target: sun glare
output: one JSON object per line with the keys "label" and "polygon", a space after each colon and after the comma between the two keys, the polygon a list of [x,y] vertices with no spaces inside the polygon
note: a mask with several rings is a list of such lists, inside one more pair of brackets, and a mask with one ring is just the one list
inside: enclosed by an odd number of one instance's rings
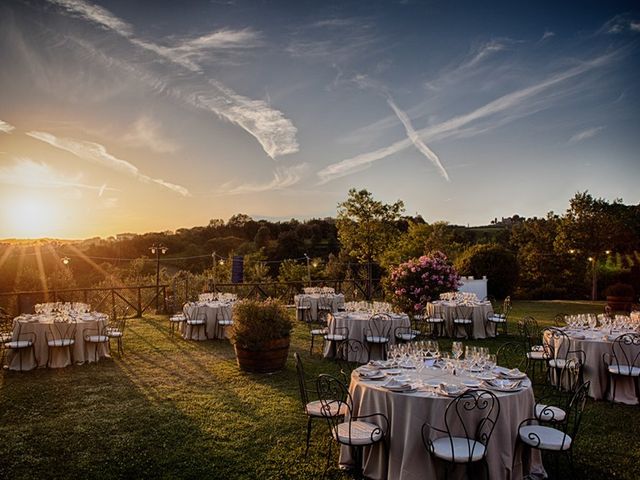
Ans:
{"label": "sun glare", "polygon": [[17,238],[38,238],[59,235],[60,227],[58,223],[59,217],[59,211],[55,204],[48,200],[30,197],[26,198],[16,198],[16,200],[5,205],[5,216],[7,221],[6,230],[12,233]]}

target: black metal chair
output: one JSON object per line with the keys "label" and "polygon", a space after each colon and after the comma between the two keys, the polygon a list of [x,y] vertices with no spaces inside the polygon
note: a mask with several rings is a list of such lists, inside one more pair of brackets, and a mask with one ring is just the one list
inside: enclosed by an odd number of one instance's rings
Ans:
{"label": "black metal chair", "polygon": [[172,336],[176,331],[180,331],[181,327],[186,321],[186,317],[183,312],[179,314],[170,315],[169,319],[170,333]]}
{"label": "black metal chair", "polygon": [[356,339],[347,339],[337,344],[336,354],[335,358],[339,366],[341,375],[344,377],[344,383],[348,386],[350,382],[351,373],[363,363],[365,363],[370,357],[369,349],[366,344]]}
{"label": "black metal chair", "polygon": [[332,313],[326,313],[327,322],[327,330],[323,337],[323,351],[327,343],[330,343],[330,348],[334,350],[334,357],[335,355],[335,349],[338,344],[349,338],[349,328],[345,326],[337,326],[336,321]]}
{"label": "black metal chair", "polygon": [[380,348],[382,360],[387,358],[387,349],[391,339],[391,334],[392,322],[390,317],[386,314],[379,313],[371,316],[368,321],[367,326],[364,330],[365,341],[369,348],[370,358],[372,350],[375,348]]}
{"label": "black metal chair", "polygon": [[[295,362],[300,395],[303,411],[307,417],[307,426],[306,441],[305,456],[307,455],[310,444],[310,440],[312,428],[312,420],[324,418],[322,410],[322,403],[318,400],[310,400],[310,394],[317,398],[317,389],[315,380],[311,381],[306,379],[302,362],[299,354],[295,351],[294,356]],[[344,416],[347,407],[341,409],[337,409],[333,412],[327,411],[338,416]]]}
{"label": "black metal chair", "polygon": [[[518,428],[518,438],[526,447],[548,452],[562,453],[568,455],[570,463],[571,473],[570,479],[575,477],[573,466],[573,446],[577,437],[589,389],[590,382],[588,381],[578,387],[572,396],[567,408],[566,414],[562,420],[556,419],[553,426],[542,424],[540,419],[535,416],[523,421]],[[556,473],[558,468],[556,456]]]}
{"label": "black metal chair", "polygon": [[605,393],[605,398],[607,398],[612,386],[611,401],[615,403],[617,381],[620,377],[625,378],[630,378],[634,384],[636,396],[640,403],[640,334],[636,333],[627,333],[616,337],[611,346],[611,352],[603,354],[603,361],[607,370],[607,385]]}
{"label": "black metal chair", "polygon": [[54,351],[67,350],[71,364],[73,364],[73,346],[75,345],[76,327],[77,325],[75,321],[73,322],[52,322],[45,334],[48,348],[47,367],[51,365],[52,354]]}
{"label": "black metal chair", "polygon": [[[97,362],[99,361],[99,357],[98,350],[101,345],[105,345],[109,350],[110,340],[107,334],[107,322],[97,321],[95,327],[87,328],[84,332],[84,340],[86,344],[94,346],[94,354],[93,361]],[[92,361],[90,358],[89,361]]]}
{"label": "black metal chair", "polygon": [[500,308],[492,314],[487,317],[487,325],[492,325],[495,329],[497,336],[498,332],[498,329],[501,325],[504,336],[508,335],[508,318],[510,314],[512,307],[510,296],[507,296],[504,300],[501,308]]}
{"label": "black metal chair", "polygon": [[399,326],[394,329],[394,336],[397,343],[408,343],[413,341],[417,339],[420,335],[422,331],[414,329],[410,326]]}
{"label": "black metal chair", "polygon": [[[353,401],[347,387],[338,379],[329,375],[321,374],[316,381],[318,397],[321,403],[321,410],[323,417],[327,420],[332,437],[338,444],[350,447],[352,454],[356,477],[363,477],[362,449],[380,442],[386,445],[385,441],[389,430],[389,419],[382,413],[376,413],[365,415],[354,415]],[[323,476],[325,475],[330,463],[332,442],[330,442],[327,454],[327,462]],[[345,413],[344,417],[334,414],[341,411]]]}
{"label": "black metal chair", "polygon": [[[319,310],[317,320],[310,320],[306,322],[309,329],[310,337],[310,348],[309,352],[311,357],[313,354],[315,339],[318,337],[322,338],[329,333],[327,323],[329,316],[331,313],[325,310]],[[324,342],[322,344],[324,347]]]}
{"label": "black metal chair", "polygon": [[520,342],[508,342],[501,345],[496,352],[496,360],[498,365],[510,368],[516,368],[523,372],[528,372],[528,359],[525,345]]}
{"label": "black metal chair", "polygon": [[571,390],[571,385],[582,384],[583,368],[586,356],[584,350],[572,348],[571,340],[563,330],[555,327],[548,327],[542,330],[543,353],[547,364],[547,381],[552,385],[561,390]]}
{"label": "black metal chair", "polygon": [[124,354],[123,339],[126,327],[129,308],[127,307],[116,313],[116,317],[107,326],[106,333],[109,338],[109,349],[111,352],[111,340],[115,338],[117,345],[118,355],[121,356]]}
{"label": "black metal chair", "polygon": [[298,320],[309,322],[312,320],[312,305],[311,301],[309,297],[302,295],[299,299],[296,306],[296,311]]}
{"label": "black metal chair", "polygon": [[10,341],[3,343],[3,348],[5,351],[11,351],[18,355],[19,361],[19,370],[24,372],[23,365],[23,354],[27,351],[31,351],[35,367],[33,368],[37,368],[38,362],[35,351],[35,345],[37,338],[36,332],[25,332],[22,330],[23,326],[23,322],[17,321],[17,324],[14,328],[14,332]]}
{"label": "black metal chair", "polygon": [[185,314],[185,325],[192,328],[197,330],[197,338],[199,341],[200,337],[201,329],[204,330],[205,338],[208,338],[207,324],[206,319],[206,315],[203,309],[199,307],[196,307],[190,310],[187,310],[188,313]]}
{"label": "black metal chair", "polygon": [[453,321],[454,328],[453,331],[453,337],[458,339],[459,328],[463,328],[465,334],[465,338],[470,339],[472,338],[473,326],[473,321],[472,319],[473,311],[472,307],[462,306],[456,306],[455,309],[455,317]]}
{"label": "black metal chair", "polygon": [[[449,465],[464,464],[468,474],[471,465],[481,461],[488,478],[488,466],[486,462],[487,448],[500,414],[500,403],[495,394],[486,390],[470,390],[454,398],[448,405],[444,414],[444,429],[433,426],[428,423],[424,423],[421,430],[423,443],[428,452],[436,459],[445,462],[445,478],[448,477]],[[437,438],[432,438],[432,432],[445,434]],[[476,479],[476,475],[468,477]]]}

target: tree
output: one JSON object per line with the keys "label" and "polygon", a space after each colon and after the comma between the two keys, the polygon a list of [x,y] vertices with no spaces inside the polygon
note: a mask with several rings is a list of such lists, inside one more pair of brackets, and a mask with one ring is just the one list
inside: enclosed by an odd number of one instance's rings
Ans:
{"label": "tree", "polygon": [[372,263],[378,259],[399,232],[394,224],[399,218],[404,209],[404,203],[400,200],[390,205],[374,200],[373,195],[366,190],[350,189],[347,200],[338,204],[338,216],[337,221],[338,237],[344,250],[350,255],[367,264],[368,276],[368,296],[371,297],[372,289]]}
{"label": "tree", "polygon": [[255,244],[258,249],[268,246],[271,234],[270,230],[267,226],[263,225],[258,230],[255,236],[254,241]]}
{"label": "tree", "polygon": [[518,267],[515,255],[502,246],[497,244],[480,244],[473,246],[466,250],[456,262],[456,268],[461,275],[478,277],[487,276],[488,280],[488,289],[489,293],[499,298],[503,298],[511,294],[516,284],[518,277]]}

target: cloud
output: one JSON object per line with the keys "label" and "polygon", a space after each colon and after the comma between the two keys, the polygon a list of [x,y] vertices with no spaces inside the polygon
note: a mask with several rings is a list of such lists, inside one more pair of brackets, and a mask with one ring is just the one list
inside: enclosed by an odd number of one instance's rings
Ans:
{"label": "cloud", "polygon": [[31,131],[26,134],[31,137],[73,154],[80,158],[84,159],[135,178],[144,183],[154,183],[162,186],[183,196],[190,196],[189,192],[186,188],[179,185],[167,182],[161,179],[155,179],[146,175],[141,173],[138,168],[129,162],[118,158],[110,154],[103,145],[97,143],[78,140],[67,138],[58,137],[46,132]]}
{"label": "cloud", "polygon": [[0,167],[0,183],[8,185],[35,188],[74,189],[93,190],[99,193],[105,190],[115,190],[105,186],[95,185],[87,184],[82,181],[82,174],[77,174],[74,176],[66,176],[60,173],[44,162],[38,162],[26,157],[18,157],[13,165]]}
{"label": "cloud", "polygon": [[582,131],[577,133],[570,137],[568,144],[574,144],[595,136],[602,131],[606,127],[602,126],[596,126],[598,127],[593,127]]}
{"label": "cloud", "polygon": [[133,124],[126,135],[122,136],[122,140],[129,145],[135,147],[145,147],[159,153],[172,153],[179,149],[178,145],[167,139],[160,131],[160,123],[147,116],[140,116]]}
{"label": "cloud", "polygon": [[551,38],[555,36],[555,33],[547,30],[548,31],[545,31],[540,39],[541,42],[547,39]]}
{"label": "cloud", "polygon": [[301,179],[304,172],[308,167],[306,163],[297,165],[290,167],[279,167],[274,171],[272,180],[266,183],[249,183],[237,185],[232,182],[227,182],[215,191],[216,195],[234,195],[254,193],[269,191],[280,190],[290,187],[298,183]]}
{"label": "cloud", "polygon": [[[177,97],[184,98],[191,104],[209,111],[244,129],[256,139],[271,158],[299,151],[299,146],[296,139],[297,129],[283,113],[262,100],[253,100],[238,94],[215,79],[211,79],[207,82],[201,82],[202,70],[198,60],[209,57],[204,55],[205,51],[235,48],[248,48],[256,45],[259,39],[259,34],[250,29],[233,30],[225,29],[203,35],[187,40],[183,40],[171,46],[164,46],[138,38],[134,35],[132,26],[115,16],[105,9],[88,4],[81,0],[48,0],[54,4],[60,6],[66,12],[113,31],[129,40],[134,45],[146,51],[151,52],[172,63],[184,67],[195,75],[200,88],[192,95],[183,95],[180,86],[174,87],[174,93]],[[155,78],[155,88],[163,90],[167,82]],[[184,75],[176,76],[184,79]]]}
{"label": "cloud", "polygon": [[[419,138],[426,140],[441,139],[467,133],[469,124],[483,120],[492,119],[494,123],[479,129],[483,132],[504,124],[506,120],[498,115],[508,116],[513,113],[515,108],[525,109],[516,113],[517,117],[523,116],[547,107],[536,101],[537,97],[554,86],[599,67],[606,65],[616,56],[618,52],[612,52],[588,61],[583,62],[576,66],[555,74],[538,83],[502,96],[468,113],[454,117],[448,120],[425,128],[416,132]],[[405,139],[383,148],[347,159],[330,165],[318,172],[322,183],[362,170],[374,162],[398,153],[413,145],[411,140]]]}
{"label": "cloud", "polygon": [[0,121],[0,132],[7,133],[8,133],[12,132],[15,128],[14,126],[8,123],[1,120]]}
{"label": "cloud", "polygon": [[634,33],[640,32],[640,21],[632,18],[629,14],[621,14],[613,17],[603,24],[603,26],[599,29],[597,33],[614,34],[621,34],[629,32]]}

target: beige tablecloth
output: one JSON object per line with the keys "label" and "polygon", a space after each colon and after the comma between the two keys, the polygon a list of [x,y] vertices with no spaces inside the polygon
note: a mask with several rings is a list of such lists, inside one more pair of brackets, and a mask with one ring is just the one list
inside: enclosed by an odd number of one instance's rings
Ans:
{"label": "beige tablecloth", "polygon": [[[605,399],[605,395],[608,378],[608,371],[603,359],[603,354],[611,353],[612,341],[607,338],[610,334],[599,330],[572,331],[565,329],[571,344],[570,350],[583,350],[585,354],[585,364],[583,368],[583,381],[591,381],[589,392],[589,396],[597,400]],[[616,382],[616,402],[632,405],[639,404],[635,392],[634,379],[628,377],[618,376]],[[626,344],[625,349],[632,359],[638,354],[640,347]],[[611,401],[612,388],[607,399]],[[612,338],[623,333],[613,333]],[[619,360],[624,363],[623,359]]]}
{"label": "beige tablecloth", "polygon": [[461,305],[457,305],[453,303],[437,301],[439,302],[427,303],[427,309],[428,315],[443,318],[446,336],[458,338],[459,337],[465,337],[465,332],[463,327],[456,327],[452,321],[457,318],[471,318],[473,323],[472,330],[472,338],[477,339],[482,339],[496,336],[496,331],[495,326],[487,325],[486,318],[494,312],[490,304],[482,304],[470,306]]}
{"label": "beige tablecloth", "polygon": [[108,319],[106,314],[94,312],[86,314],[82,314],[76,317],[75,342],[71,349],[71,354],[67,348],[55,348],[50,351],[53,358],[49,359],[50,350],[47,343],[47,334],[51,335],[50,330],[55,318],[50,314],[25,315],[14,318],[13,340],[18,340],[18,332],[22,335],[29,333],[35,333],[36,337],[34,348],[37,365],[33,361],[33,357],[28,349],[23,350],[19,353],[15,351],[8,351],[7,360],[10,370],[20,370],[20,356],[22,356],[22,367],[24,371],[37,367],[48,366],[54,368],[60,368],[70,365],[72,361],[76,363],[93,362],[97,361],[101,358],[109,356],[108,344],[91,344],[86,344],[84,340],[85,333],[90,334],[97,334],[97,329],[104,326]]}
{"label": "beige tablecloth", "polygon": [[[358,340],[365,344],[365,331],[369,326],[369,320],[373,314],[366,312],[338,312],[329,319],[328,329],[330,333],[342,333],[335,327],[347,327],[349,330],[349,338]],[[410,327],[411,324],[409,318],[406,314],[390,314],[391,327],[390,334],[390,344],[396,344],[394,332],[395,328],[400,327]],[[331,344],[326,343],[324,353],[325,358],[331,358],[336,354]],[[373,348],[371,351],[371,359],[382,359],[382,353],[380,348]],[[364,356],[364,352],[361,352],[361,358],[355,359],[349,357],[349,361],[357,361],[364,364],[368,361]]]}
{"label": "beige tablecloth", "polygon": [[[344,294],[300,294],[294,296],[294,303],[297,308],[303,300],[308,300],[311,307],[311,319],[315,321],[318,319],[318,305],[321,297],[324,297],[331,306],[333,312],[337,312],[344,307],[345,299]],[[297,310],[297,316],[298,320],[303,320],[301,312]]]}
{"label": "beige tablecloth", "polygon": [[182,324],[182,334],[185,339],[195,340],[222,339],[226,338],[226,327],[219,325],[218,320],[232,320],[232,307],[229,303],[213,302],[199,303],[197,304],[185,304],[183,311],[186,317],[199,318],[204,315],[206,322],[206,335],[205,329],[201,327],[188,325],[185,323]]}
{"label": "beige tablecloth", "polygon": [[[414,393],[396,393],[385,390],[379,381],[363,381],[355,371],[351,377],[350,392],[353,399],[354,415],[364,415],[382,412],[390,420],[390,431],[388,435],[388,456],[380,443],[363,451],[364,474],[370,479],[417,480],[444,478],[441,462],[434,461],[425,448],[421,436],[422,425],[427,422],[438,428],[445,429],[444,420],[445,409],[452,399],[444,396],[432,396],[420,390]],[[500,401],[500,415],[488,446],[487,459],[491,479],[522,479],[523,472],[543,474],[544,470],[539,452],[521,448],[521,443],[517,442],[519,425],[522,420],[533,416],[534,398],[529,381],[527,387],[515,393],[494,392]],[[426,370],[421,373],[422,378],[447,382],[457,382],[466,377],[445,375],[440,369]],[[348,464],[353,461],[349,447],[342,447],[340,453],[340,464]],[[464,474],[464,465],[448,476],[453,479],[462,478]],[[434,439],[443,435],[432,433]]]}

